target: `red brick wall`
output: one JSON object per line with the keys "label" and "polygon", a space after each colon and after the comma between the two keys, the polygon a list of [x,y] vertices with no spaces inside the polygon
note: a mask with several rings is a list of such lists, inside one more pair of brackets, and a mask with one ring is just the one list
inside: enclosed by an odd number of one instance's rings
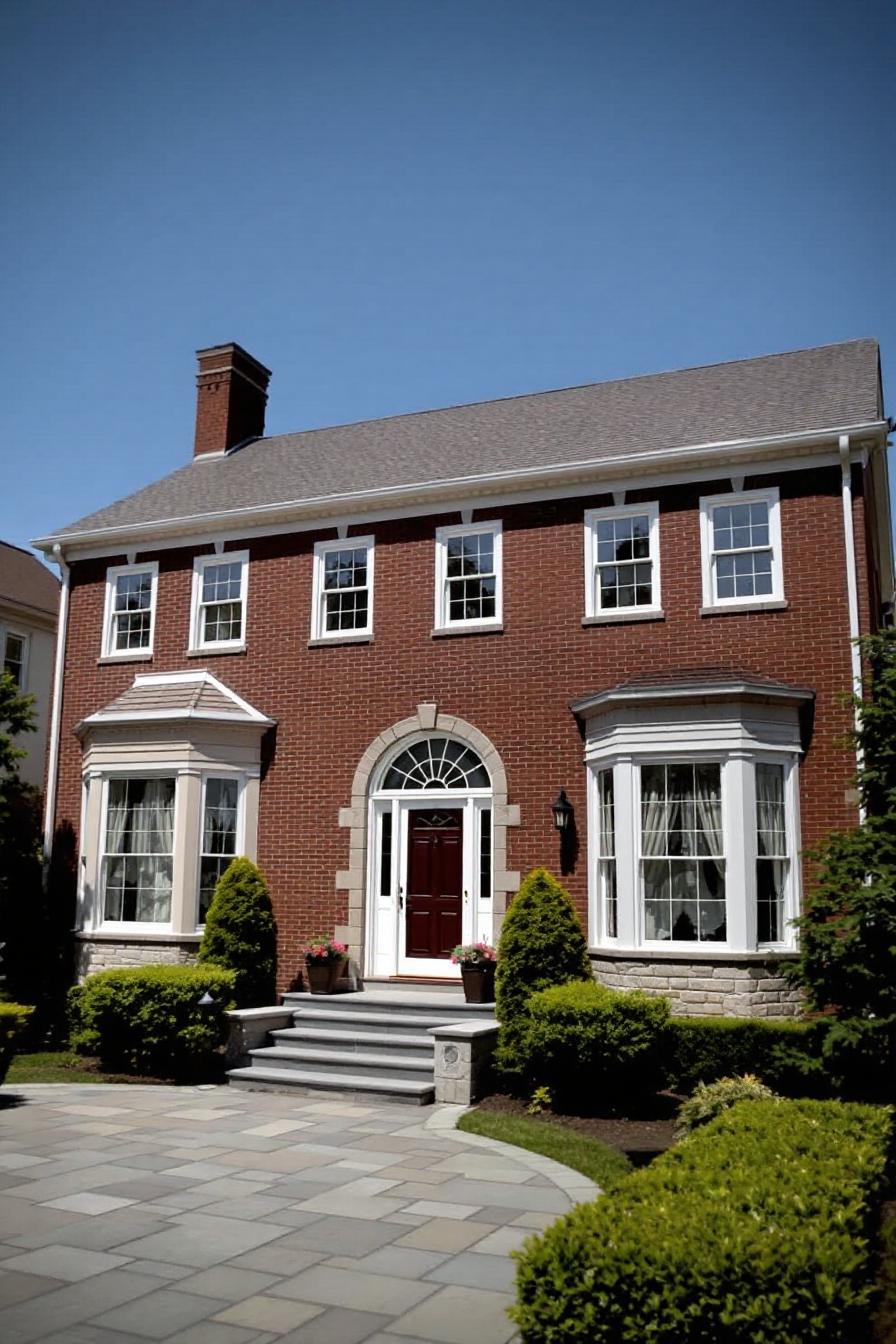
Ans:
{"label": "red brick wall", "polygon": [[[472,723],[493,741],[505,762],[510,802],[520,804],[522,825],[508,830],[508,868],[524,872],[539,862],[557,869],[560,851],[549,808],[558,787],[565,787],[576,810],[583,848],[568,885],[584,916],[586,899],[585,786],[581,737],[568,701],[636,674],[686,666],[722,665],[811,687],[817,692],[813,738],[801,772],[802,842],[808,846],[830,829],[854,824],[856,812],[844,800],[855,762],[842,740],[852,721],[839,699],[850,686],[847,597],[839,468],[748,479],[747,488],[777,483],[780,487],[786,611],[702,616],[698,497],[728,489],[727,480],[628,493],[627,502],[660,497],[663,621],[584,628],[583,510],[613,503],[607,495],[478,511],[473,518],[504,520],[504,633],[432,639],[435,527],[460,520],[457,513],[353,528],[377,537],[373,644],[309,649],[312,544],[335,531],[306,532],[252,541],[246,654],[186,659],[193,551],[161,551],[154,656],[151,663],[99,666],[105,568],[117,558],[74,564],[62,729],[58,820],[79,821],[80,753],[72,726],[131,684],[135,672],[205,667],[279,723],[261,791],[258,859],[270,883],[278,921],[283,979],[295,972],[301,939],[347,921],[346,895],[334,891],[334,873],[348,866],[348,832],[337,825],[338,808],[349,804],[352,777],[361,754],[379,732],[427,701]],[[855,505],[863,627],[870,622],[862,499]]]}

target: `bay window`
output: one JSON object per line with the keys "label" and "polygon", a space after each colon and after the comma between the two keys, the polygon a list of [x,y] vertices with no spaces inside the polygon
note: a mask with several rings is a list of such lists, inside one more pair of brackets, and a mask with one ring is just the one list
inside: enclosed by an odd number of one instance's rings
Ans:
{"label": "bay window", "polygon": [[760,683],[707,671],[704,678],[690,674],[669,685],[640,679],[577,701],[572,709],[584,721],[589,794],[589,939],[595,946],[622,951],[679,952],[696,958],[794,947],[793,920],[799,912],[799,837],[798,762],[804,748],[799,712],[813,700],[812,692],[767,680]]}

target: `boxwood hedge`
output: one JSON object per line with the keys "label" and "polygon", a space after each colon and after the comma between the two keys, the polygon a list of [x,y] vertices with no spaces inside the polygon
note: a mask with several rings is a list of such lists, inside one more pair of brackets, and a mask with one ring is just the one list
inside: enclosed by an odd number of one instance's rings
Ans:
{"label": "boxwood hedge", "polygon": [[709,1083],[721,1078],[754,1073],[777,1092],[800,1095],[814,1095],[824,1091],[825,1083],[819,1069],[823,1024],[759,1019],[676,1017],[671,1020],[666,1061],[668,1087],[687,1094],[700,1082]]}
{"label": "boxwood hedge", "polygon": [[573,1209],[517,1254],[517,1306],[511,1310],[525,1344],[803,1344],[856,1344],[867,1339],[875,1273],[874,1233],[892,1135],[892,1113],[887,1109],[839,1102],[782,1100],[739,1105],[702,1128],[648,1166],[624,1179],[613,1193]]}
{"label": "boxwood hedge", "polygon": [[21,1035],[33,1011],[32,1007],[6,1001],[0,1001],[0,1085],[4,1080],[10,1063],[15,1052],[17,1040]]}
{"label": "boxwood hedge", "polygon": [[[98,1056],[105,1069],[152,1076],[201,1081],[215,1072],[218,1048],[225,1041],[227,1026],[226,1010],[234,1006],[235,972],[211,964],[202,966],[157,965],[98,972],[69,992],[70,1045],[79,1053]],[[207,991],[215,1003],[201,1008],[199,1001]]]}

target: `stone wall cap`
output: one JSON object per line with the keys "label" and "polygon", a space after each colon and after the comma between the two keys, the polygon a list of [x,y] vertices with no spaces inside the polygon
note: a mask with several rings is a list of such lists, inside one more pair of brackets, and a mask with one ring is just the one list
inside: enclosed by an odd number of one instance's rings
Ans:
{"label": "stone wall cap", "polygon": [[449,1024],[428,1028],[428,1033],[437,1038],[465,1038],[482,1037],[497,1033],[499,1025],[495,1019],[487,1022],[461,1022],[454,1024]]}
{"label": "stone wall cap", "polygon": [[292,1021],[294,1011],[290,1008],[272,1006],[228,1011],[225,1015],[232,1021],[244,1021],[277,1020]]}
{"label": "stone wall cap", "polygon": [[636,961],[648,966],[653,963],[660,962],[699,963],[713,965],[744,963],[774,963],[797,960],[799,953],[794,949],[764,949],[753,951],[712,951],[696,948],[692,950],[653,950],[647,951],[643,948],[589,947],[588,952],[590,959]]}

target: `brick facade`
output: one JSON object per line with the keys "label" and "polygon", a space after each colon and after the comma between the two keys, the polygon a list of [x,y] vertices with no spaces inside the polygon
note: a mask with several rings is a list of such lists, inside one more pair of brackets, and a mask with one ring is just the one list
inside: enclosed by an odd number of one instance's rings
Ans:
{"label": "brick facade", "polygon": [[[81,755],[73,726],[129,687],[136,672],[204,667],[278,723],[263,741],[257,859],[271,886],[278,925],[281,985],[293,981],[304,937],[348,923],[348,893],[336,888],[336,874],[349,867],[349,832],[339,824],[361,756],[377,735],[427,703],[474,726],[494,744],[506,771],[508,804],[519,808],[520,824],[507,831],[506,868],[524,873],[537,863],[558,870],[561,856],[549,806],[560,786],[575,807],[579,852],[564,879],[584,919],[586,915],[586,811],[582,737],[568,702],[641,673],[712,665],[775,678],[815,690],[814,724],[800,776],[801,845],[810,846],[832,828],[853,825],[857,814],[848,793],[856,762],[844,742],[852,714],[842,703],[851,675],[840,471],[829,467],[746,478],[745,487],[780,486],[786,610],[702,614],[698,498],[730,489],[728,479],[628,491],[626,503],[659,499],[664,619],[584,628],[583,511],[614,503],[607,493],[476,510],[473,520],[502,519],[504,542],[504,631],[432,638],[435,527],[459,521],[459,512],[359,525],[350,531],[376,535],[375,631],[372,642],[309,648],[313,542],[335,536],[333,527],[228,543],[251,554],[245,653],[187,657],[192,560],[212,546],[139,552],[139,559],[159,559],[155,647],[151,662],[99,662],[106,568],[125,556],[73,562],[61,738],[57,824],[66,820],[78,829]],[[853,474],[862,628],[872,624],[860,467]]]}

